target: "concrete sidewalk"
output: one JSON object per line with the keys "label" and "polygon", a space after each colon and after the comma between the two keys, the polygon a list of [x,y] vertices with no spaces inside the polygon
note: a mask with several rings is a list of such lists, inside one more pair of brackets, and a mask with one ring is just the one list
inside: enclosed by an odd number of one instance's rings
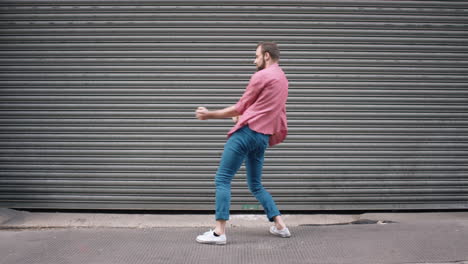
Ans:
{"label": "concrete sidewalk", "polygon": [[459,263],[468,264],[468,212],[372,214],[352,215],[284,215],[294,237],[287,239],[275,237],[268,233],[269,224],[263,216],[253,215],[234,215],[227,233],[228,242],[226,246],[201,245],[195,242],[195,237],[204,232],[213,224],[211,215],[155,215],[31,213],[0,209],[0,264],[33,263],[43,264],[68,263],[116,264],[123,263],[267,263],[430,263]]}

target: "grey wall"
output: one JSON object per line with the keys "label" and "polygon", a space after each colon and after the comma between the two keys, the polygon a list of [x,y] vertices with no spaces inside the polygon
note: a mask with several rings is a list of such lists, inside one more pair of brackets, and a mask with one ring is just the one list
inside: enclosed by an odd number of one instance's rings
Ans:
{"label": "grey wall", "polygon": [[[1,109],[0,206],[24,208],[149,209],[213,209],[214,175],[227,132],[233,124],[228,120],[197,121],[194,117],[195,107],[221,108],[236,103],[255,68],[253,64],[256,42],[264,40],[277,40],[282,51],[281,64],[291,82],[288,109],[290,135],[284,144],[268,150],[264,172],[264,183],[282,210],[413,209],[468,208],[468,5],[466,1],[99,1],[27,1],[0,1],[0,61]],[[257,203],[247,190],[243,169],[233,181],[233,209],[258,209]]]}

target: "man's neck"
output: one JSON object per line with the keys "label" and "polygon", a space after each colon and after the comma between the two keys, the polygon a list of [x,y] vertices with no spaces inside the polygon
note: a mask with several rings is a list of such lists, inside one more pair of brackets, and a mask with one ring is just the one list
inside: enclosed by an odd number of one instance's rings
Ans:
{"label": "man's neck", "polygon": [[270,67],[278,63],[278,61],[267,61],[265,64],[265,69]]}

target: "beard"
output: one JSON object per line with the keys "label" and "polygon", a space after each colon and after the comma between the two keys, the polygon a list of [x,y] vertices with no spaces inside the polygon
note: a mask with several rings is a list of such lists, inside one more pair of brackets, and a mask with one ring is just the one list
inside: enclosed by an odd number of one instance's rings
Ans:
{"label": "beard", "polygon": [[257,71],[261,71],[261,70],[265,69],[265,65],[266,63],[264,58],[263,57],[262,62],[259,66],[255,67],[257,68]]}

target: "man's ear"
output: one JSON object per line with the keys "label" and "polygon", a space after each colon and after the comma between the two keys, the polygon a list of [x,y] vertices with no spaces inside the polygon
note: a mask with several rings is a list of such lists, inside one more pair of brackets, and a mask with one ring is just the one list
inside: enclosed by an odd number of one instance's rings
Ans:
{"label": "man's ear", "polygon": [[265,52],[264,55],[265,60],[271,60],[271,57],[269,52]]}

